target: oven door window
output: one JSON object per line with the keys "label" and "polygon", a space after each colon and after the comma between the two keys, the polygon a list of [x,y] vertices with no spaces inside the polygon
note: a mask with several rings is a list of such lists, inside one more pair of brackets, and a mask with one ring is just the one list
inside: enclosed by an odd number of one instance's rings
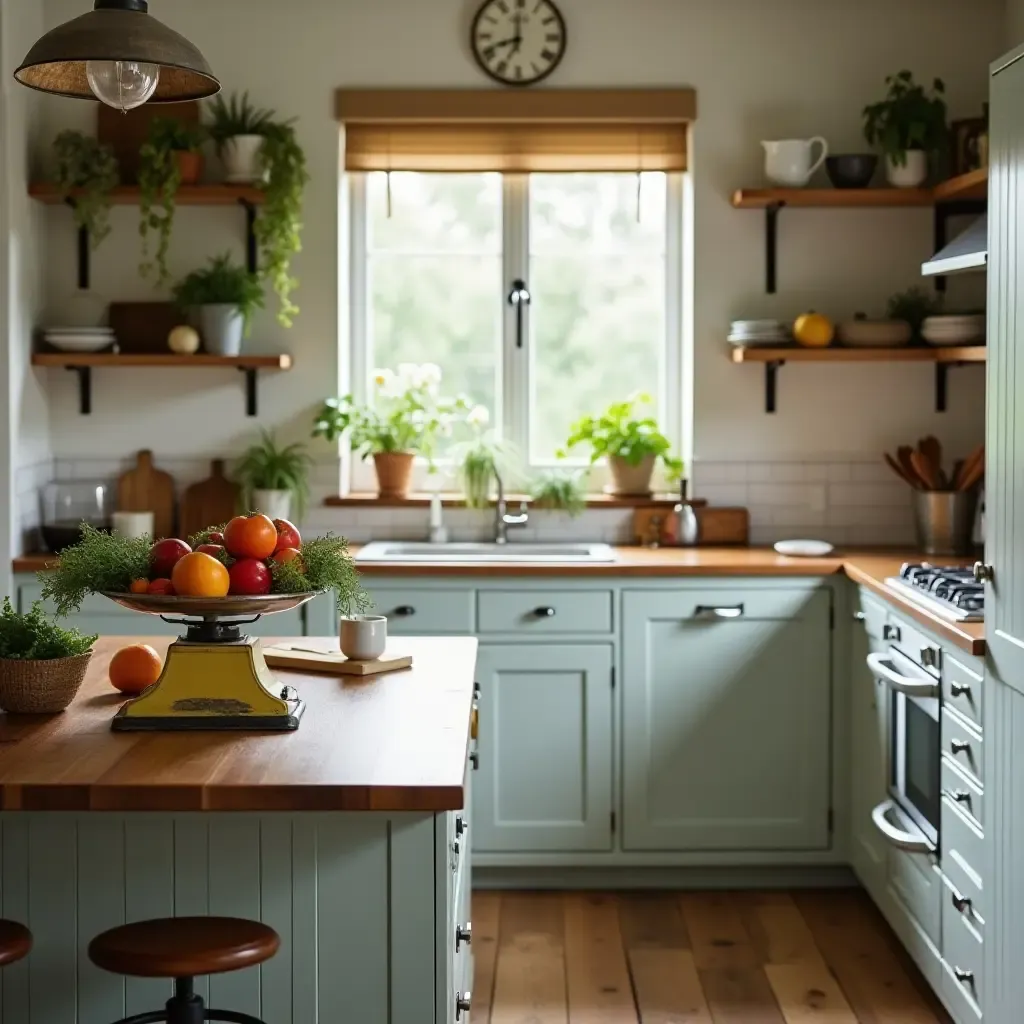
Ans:
{"label": "oven door window", "polygon": [[938,715],[938,700],[931,698],[914,698],[893,692],[893,741],[894,795],[903,809],[933,842],[937,839],[940,815],[940,754],[941,742]]}

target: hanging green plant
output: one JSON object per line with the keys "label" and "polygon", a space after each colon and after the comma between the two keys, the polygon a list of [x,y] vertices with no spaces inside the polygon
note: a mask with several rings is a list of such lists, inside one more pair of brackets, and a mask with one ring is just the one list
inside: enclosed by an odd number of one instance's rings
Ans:
{"label": "hanging green plant", "polygon": [[[200,148],[206,136],[204,128],[197,124],[188,124],[171,119],[157,117],[151,122],[148,136],[140,151],[139,183],[140,187],[140,233],[142,240],[142,261],[139,269],[143,276],[150,276],[155,270],[157,282],[163,285],[170,277],[167,260],[175,212],[177,191],[184,178],[198,179],[201,168]],[[157,234],[156,250],[151,260],[149,256],[149,234],[152,230]]]}
{"label": "hanging green plant", "polygon": [[57,135],[53,144],[56,161],[56,180],[64,200],[69,199],[74,192],[73,213],[76,226],[87,230],[93,247],[97,247],[110,232],[109,218],[112,191],[119,182],[119,167],[113,148],[77,131],[67,130]]}
{"label": "hanging green plant", "polygon": [[304,189],[309,179],[304,152],[298,143],[293,124],[286,122],[264,124],[260,132],[264,137],[260,158],[268,176],[262,187],[265,194],[263,208],[255,223],[255,231],[258,244],[261,276],[271,284],[280,301],[278,320],[283,326],[290,327],[299,308],[290,299],[298,281],[291,275],[291,260],[301,249],[302,210]]}

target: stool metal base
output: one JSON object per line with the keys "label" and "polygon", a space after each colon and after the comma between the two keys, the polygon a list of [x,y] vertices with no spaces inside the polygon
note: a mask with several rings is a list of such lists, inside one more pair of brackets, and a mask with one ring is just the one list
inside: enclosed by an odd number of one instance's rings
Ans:
{"label": "stool metal base", "polygon": [[118,1021],[113,1024],[204,1024],[208,1021],[230,1024],[266,1024],[259,1019],[248,1014],[235,1011],[207,1008],[202,998],[194,994],[192,977],[175,979],[175,994],[166,1004],[165,1009],[138,1014]]}

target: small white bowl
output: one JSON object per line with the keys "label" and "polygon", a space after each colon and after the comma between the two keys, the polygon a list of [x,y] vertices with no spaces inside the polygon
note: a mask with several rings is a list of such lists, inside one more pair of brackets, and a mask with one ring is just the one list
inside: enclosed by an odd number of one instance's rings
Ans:
{"label": "small white bowl", "polygon": [[781,540],[774,544],[774,549],[779,555],[799,557],[825,557],[835,549],[833,545],[824,541],[808,539]]}

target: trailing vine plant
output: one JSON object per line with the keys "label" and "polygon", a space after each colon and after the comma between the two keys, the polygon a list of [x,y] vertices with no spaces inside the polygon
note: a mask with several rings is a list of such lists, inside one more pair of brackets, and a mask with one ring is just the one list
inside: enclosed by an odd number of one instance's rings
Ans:
{"label": "trailing vine plant", "polygon": [[56,179],[63,199],[67,200],[74,191],[73,212],[76,227],[87,229],[93,247],[97,247],[110,232],[109,218],[112,191],[119,182],[119,166],[112,147],[77,131],[65,130],[57,135],[53,144],[56,161]]}

